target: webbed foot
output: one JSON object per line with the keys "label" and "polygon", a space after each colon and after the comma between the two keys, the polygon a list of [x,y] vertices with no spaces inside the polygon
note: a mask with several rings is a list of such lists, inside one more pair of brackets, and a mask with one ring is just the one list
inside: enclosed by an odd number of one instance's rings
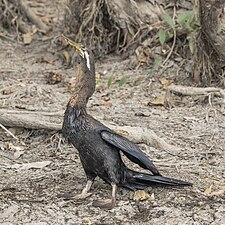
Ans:
{"label": "webbed foot", "polygon": [[116,204],[115,205],[115,200],[113,199],[105,199],[103,200],[97,200],[93,201],[92,205],[95,207],[99,207],[105,209],[110,209],[114,208]]}

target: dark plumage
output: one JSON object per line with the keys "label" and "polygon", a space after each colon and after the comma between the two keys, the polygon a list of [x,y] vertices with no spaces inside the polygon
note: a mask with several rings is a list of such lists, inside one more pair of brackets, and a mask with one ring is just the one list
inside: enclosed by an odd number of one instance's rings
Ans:
{"label": "dark plumage", "polygon": [[[98,176],[106,182],[112,185],[112,199],[94,201],[93,205],[105,208],[111,208],[115,206],[116,198],[116,189],[118,186],[127,188],[133,190],[145,188],[154,184],[169,185],[191,185],[190,183],[183,181],[165,177],[162,176],[149,158],[140,150],[138,146],[131,142],[126,138],[116,133],[89,115],[86,110],[86,105],[89,99],[95,91],[95,69],[93,55],[85,48],[64,37],[69,44],[76,48],[79,54],[76,69],[76,81],[75,92],[69,101],[64,116],[64,121],[62,130],[65,137],[76,147],[79,152],[80,159],[87,177],[87,183],[81,194],[74,197],[77,199],[85,198],[90,195],[89,191],[94,180]],[[121,151],[130,160],[145,169],[151,171],[152,174],[136,172],[128,168],[121,159]]]}

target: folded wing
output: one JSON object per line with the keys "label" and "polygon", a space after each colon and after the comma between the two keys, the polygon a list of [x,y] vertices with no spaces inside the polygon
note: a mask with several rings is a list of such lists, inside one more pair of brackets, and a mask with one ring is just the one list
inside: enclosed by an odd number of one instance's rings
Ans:
{"label": "folded wing", "polygon": [[138,146],[130,141],[126,138],[118,134],[108,131],[101,131],[101,135],[103,139],[104,140],[110,144],[121,150],[128,159],[137,164],[142,168],[150,170],[153,174],[154,175],[160,175],[159,171],[157,169],[150,159],[140,150]]}

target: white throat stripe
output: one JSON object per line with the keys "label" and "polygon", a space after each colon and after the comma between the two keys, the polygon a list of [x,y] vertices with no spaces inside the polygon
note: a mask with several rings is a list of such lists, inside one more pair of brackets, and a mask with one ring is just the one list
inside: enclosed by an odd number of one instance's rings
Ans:
{"label": "white throat stripe", "polygon": [[87,65],[88,69],[90,70],[90,60],[88,52],[85,50],[84,53],[85,59],[86,57]]}

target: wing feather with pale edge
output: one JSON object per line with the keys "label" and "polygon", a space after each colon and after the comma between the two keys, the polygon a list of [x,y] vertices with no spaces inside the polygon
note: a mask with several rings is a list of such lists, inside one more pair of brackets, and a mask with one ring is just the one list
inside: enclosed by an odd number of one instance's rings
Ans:
{"label": "wing feather with pale edge", "polygon": [[149,170],[155,175],[160,175],[160,174],[155,166],[149,158],[140,150],[138,146],[130,141],[126,138],[118,134],[112,132],[106,131],[101,131],[101,135],[103,139],[104,140],[114,146],[121,150],[128,159],[137,164],[141,167]]}

